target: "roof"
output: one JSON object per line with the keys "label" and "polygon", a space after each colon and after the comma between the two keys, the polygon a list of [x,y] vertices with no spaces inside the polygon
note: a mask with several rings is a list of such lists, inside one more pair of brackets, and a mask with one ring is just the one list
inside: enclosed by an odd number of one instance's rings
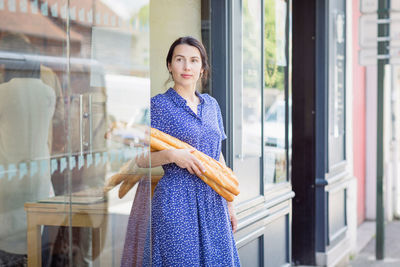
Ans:
{"label": "roof", "polygon": [[[25,1],[15,1],[15,6],[9,6],[10,1],[4,1],[3,7],[0,7],[0,30],[15,33],[19,33],[42,38],[62,41],[66,39],[66,32],[65,28],[59,26],[55,19],[61,20],[65,20],[66,16],[66,4],[62,5],[58,0],[48,0],[36,9],[33,2],[26,0],[26,5],[21,4]],[[101,1],[87,0],[71,0],[69,5],[71,22],[89,27],[95,26],[106,26],[112,28],[114,27],[124,31],[130,30],[130,26],[124,23],[117,13],[116,13]],[[80,42],[84,39],[81,34],[73,30],[73,26],[70,31],[71,42]]]}

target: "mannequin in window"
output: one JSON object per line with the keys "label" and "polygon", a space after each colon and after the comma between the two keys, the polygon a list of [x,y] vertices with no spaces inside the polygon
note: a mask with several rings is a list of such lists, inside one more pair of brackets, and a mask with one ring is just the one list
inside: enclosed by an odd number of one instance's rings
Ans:
{"label": "mannequin in window", "polygon": [[[42,64],[40,66],[40,79],[54,90],[56,97],[55,111],[52,120],[52,122],[49,128],[49,137],[48,142],[51,155],[56,155],[64,153],[65,140],[64,127],[64,106],[63,95],[60,81],[56,73],[50,68]],[[15,33],[5,32],[0,34],[0,51],[10,52],[18,54],[37,54],[38,52],[31,43],[28,37],[23,34]],[[0,83],[4,83],[4,73],[0,70]]]}
{"label": "mannequin in window", "polygon": [[[9,61],[2,66],[4,82],[0,84],[0,165],[9,170],[0,181],[0,265],[5,262],[7,266],[7,257],[15,258],[15,261],[8,259],[15,267],[22,263],[16,261],[22,258],[16,255],[23,255],[27,253],[26,230],[26,214],[24,210],[24,203],[40,200],[49,197],[51,185],[49,162],[50,155],[48,141],[50,124],[54,113],[56,99],[54,90],[42,82],[40,78],[40,66],[39,62]],[[38,165],[37,171],[33,174],[29,164],[35,161]],[[26,164],[26,175],[21,175],[20,163]],[[14,166],[16,171],[10,171],[10,166]]]}

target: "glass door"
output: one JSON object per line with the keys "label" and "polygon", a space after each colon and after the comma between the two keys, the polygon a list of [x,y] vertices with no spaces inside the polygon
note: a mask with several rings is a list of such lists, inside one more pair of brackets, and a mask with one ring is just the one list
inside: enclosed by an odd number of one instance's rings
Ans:
{"label": "glass door", "polygon": [[[68,204],[63,200],[56,205],[43,205],[41,201],[46,201],[65,191],[67,180],[56,186],[52,180],[56,171],[67,167],[67,140],[66,136],[65,111],[68,83],[67,48],[67,20],[57,19],[60,15],[51,12],[37,1],[11,0],[1,0],[0,6],[0,147],[0,266],[24,266],[29,261],[34,267],[41,264],[41,252],[47,250],[49,227],[41,225],[40,219],[48,215],[47,210],[55,209],[66,216],[57,219],[58,225],[68,226]],[[66,6],[67,1],[58,1],[58,7]],[[64,238],[68,245],[68,233]],[[62,167],[59,158],[64,158]]]}
{"label": "glass door", "polygon": [[0,263],[15,266],[27,262],[32,266],[87,266],[100,263],[105,266],[131,265],[141,263],[144,253],[150,207],[151,184],[149,170],[137,168],[136,158],[148,152],[149,101],[150,95],[149,64],[149,2],[103,1],[56,1],[0,0],[0,201]]}

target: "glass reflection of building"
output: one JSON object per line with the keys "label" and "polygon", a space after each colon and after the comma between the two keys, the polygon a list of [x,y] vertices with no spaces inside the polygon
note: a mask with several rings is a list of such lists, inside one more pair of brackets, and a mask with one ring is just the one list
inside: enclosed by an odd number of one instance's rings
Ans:
{"label": "glass reflection of building", "polygon": [[[102,1],[43,1],[12,0],[0,2],[0,92],[1,96],[0,171],[1,197],[0,212],[0,264],[16,266],[28,261],[29,265],[62,266],[66,265],[85,266],[91,261],[120,265],[126,232],[115,234],[116,228],[126,227],[136,189],[132,190],[122,199],[118,199],[118,188],[104,194],[103,187],[111,176],[120,171],[121,166],[147,150],[143,125],[148,124],[149,80],[149,35],[148,2],[134,3],[119,2],[111,8],[110,2]],[[81,223],[74,217],[84,218],[85,222]],[[86,215],[81,210],[83,206],[88,210]],[[142,187],[149,187],[150,183],[142,183]],[[63,211],[61,217],[55,210]],[[146,170],[142,176],[148,177]],[[150,194],[142,196],[149,199]],[[115,253],[120,256],[109,257]]]}
{"label": "glass reflection of building", "polygon": [[[170,86],[164,59],[170,44],[179,36],[191,35],[203,41],[210,57],[212,75],[207,86],[201,89],[217,99],[221,108],[228,139],[223,144],[224,157],[239,179],[241,194],[234,200],[240,225],[235,237],[242,264],[252,266],[285,266],[291,263],[293,249],[295,258],[315,259],[317,251],[326,249],[324,244],[314,249],[301,245],[302,233],[312,236],[319,228],[309,221],[332,220],[332,231],[323,235],[337,238],[332,248],[344,240],[333,232],[344,233],[343,211],[347,208],[347,191],[340,190],[333,195],[335,202],[325,199],[322,206],[341,215],[319,210],[307,222],[303,222],[301,204],[292,203],[294,192],[303,199],[314,199],[314,191],[301,190],[303,184],[313,188],[317,185],[311,170],[304,175],[297,170],[297,180],[293,181],[292,160],[292,118],[301,116],[291,112],[293,107],[301,108],[305,131],[298,134],[313,134],[304,139],[311,154],[316,137],[310,128],[314,121],[305,115],[315,111],[315,106],[309,107],[317,91],[311,86],[300,87],[295,100],[292,79],[293,42],[311,55],[317,52],[302,43],[298,33],[292,41],[292,13],[299,15],[301,8],[292,1],[278,0],[189,1],[65,0],[0,0],[0,261],[16,264],[28,260],[31,265],[82,266],[101,264],[107,266],[140,265],[143,251],[151,193],[162,173],[153,169],[150,183],[150,170],[132,168],[135,157],[148,152],[149,98]],[[316,15],[331,18],[325,30],[336,41],[330,50],[319,43],[318,52],[328,57],[330,69],[317,79],[326,79],[330,101],[324,112],[329,115],[329,136],[319,138],[329,140],[329,165],[343,161],[345,134],[345,76],[346,16],[344,2],[331,2],[324,12],[312,10]],[[143,177],[121,200],[118,196],[120,184],[104,194],[104,186],[113,175],[122,171]],[[306,59],[302,63],[309,81],[315,82],[311,74],[323,70],[323,63],[315,70]],[[305,31],[317,27],[304,23],[296,25]],[[321,157],[310,160],[308,167],[326,160]],[[306,202],[306,212],[317,203]],[[9,243],[13,238],[21,241],[19,246]],[[302,103],[301,93],[310,100]],[[18,223],[12,223],[13,213]]]}

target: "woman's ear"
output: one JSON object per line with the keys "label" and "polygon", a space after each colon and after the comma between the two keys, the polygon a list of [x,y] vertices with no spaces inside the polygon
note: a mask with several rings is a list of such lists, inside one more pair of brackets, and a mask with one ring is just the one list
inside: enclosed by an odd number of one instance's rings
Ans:
{"label": "woman's ear", "polygon": [[171,73],[171,63],[168,63],[168,72]]}

